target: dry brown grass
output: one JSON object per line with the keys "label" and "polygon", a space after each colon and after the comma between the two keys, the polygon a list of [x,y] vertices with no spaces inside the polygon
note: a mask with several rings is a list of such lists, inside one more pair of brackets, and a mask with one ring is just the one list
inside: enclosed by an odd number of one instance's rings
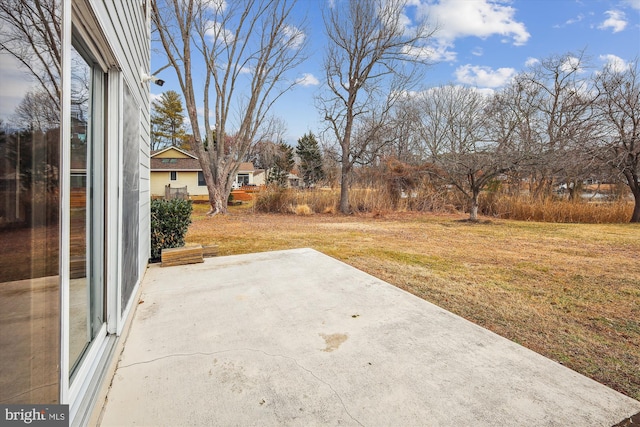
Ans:
{"label": "dry brown grass", "polygon": [[205,218],[205,207],[195,206],[193,222],[187,236],[187,242],[219,245],[221,255],[235,254],[303,247],[311,247],[356,267],[483,326],[636,399],[640,399],[640,226],[631,224],[586,225],[486,220],[474,224],[463,221],[465,215],[399,214],[342,216],[317,214],[309,216],[258,214],[247,208],[231,209],[230,215]]}
{"label": "dry brown grass", "polygon": [[[556,196],[550,196],[543,200],[535,200],[525,195],[515,197],[497,192],[483,192],[479,200],[480,210],[485,215],[497,218],[531,221],[567,223],[624,223],[630,220],[634,205],[629,199],[623,198],[612,201],[593,201],[580,199],[572,201]],[[445,213],[467,212],[468,202],[459,192],[451,190],[437,191],[433,188],[422,188],[410,193],[412,197],[393,195],[388,188],[381,187],[367,188],[355,188],[350,189],[349,200],[352,211],[358,213],[391,212],[418,212],[425,211]],[[255,199],[254,211],[265,213],[297,213],[297,206],[307,206],[314,212],[332,213],[337,211],[339,196],[339,189],[319,189],[303,190],[269,187],[254,195]]]}
{"label": "dry brown grass", "polygon": [[293,212],[297,215],[304,216],[308,216],[313,214],[314,213],[310,207],[306,204],[300,204],[295,207],[295,212]]}
{"label": "dry brown grass", "polygon": [[626,200],[621,200],[610,202],[601,202],[585,200],[573,201],[549,197],[545,200],[539,201],[524,197],[512,197],[503,195],[495,198],[483,197],[482,204],[484,213],[494,216],[507,219],[514,219],[530,221],[573,223],[620,223],[629,222],[633,209],[633,203]]}

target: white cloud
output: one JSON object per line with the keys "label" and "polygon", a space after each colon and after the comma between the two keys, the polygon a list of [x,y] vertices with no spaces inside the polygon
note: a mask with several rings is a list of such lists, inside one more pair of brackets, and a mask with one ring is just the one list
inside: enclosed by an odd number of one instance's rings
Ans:
{"label": "white cloud", "polygon": [[159,101],[161,98],[162,94],[158,94],[150,93],[150,101],[152,102]]}
{"label": "white cloud", "polygon": [[610,67],[611,70],[618,73],[623,72],[629,69],[631,65],[627,62],[621,58],[615,55],[611,54],[601,55],[600,54],[599,59],[604,62],[606,66]]}
{"label": "white cloud", "polygon": [[401,49],[405,55],[411,56],[420,60],[428,60],[436,62],[452,62],[456,60],[456,52],[449,50],[453,45],[449,43],[441,43],[437,40],[435,45],[424,46],[420,47],[416,46],[405,46]]}
{"label": "white cloud", "polygon": [[612,29],[613,33],[616,33],[624,30],[627,24],[626,17],[625,13],[621,11],[617,10],[609,10],[604,13],[609,17],[597,27],[603,30]]}
{"label": "white cloud", "polygon": [[291,49],[299,49],[303,44],[305,40],[306,36],[303,31],[296,27],[287,25],[283,28],[283,32],[285,37],[286,42]]}
{"label": "white cloud", "polygon": [[478,94],[482,95],[486,97],[489,97],[495,94],[496,91],[492,88],[480,88],[474,87],[475,92],[480,93]]}
{"label": "white cloud", "polygon": [[229,44],[233,43],[235,37],[232,31],[226,29],[218,22],[211,21],[207,23],[207,29],[205,30],[205,34],[212,42],[219,41]]}
{"label": "white cloud", "polygon": [[567,25],[571,25],[575,23],[580,22],[584,19],[584,15],[583,14],[579,14],[576,18],[572,18],[566,21],[565,24]]}
{"label": "white cloud", "polygon": [[640,10],[640,0],[624,0],[623,3],[634,9],[639,10]]}
{"label": "white cloud", "polygon": [[[202,120],[201,123],[204,123],[204,107],[198,107],[197,110],[198,117]],[[215,122],[215,112],[213,109],[209,109],[209,120]]]}
{"label": "white cloud", "polygon": [[402,53],[408,56],[422,60],[432,58],[436,55],[436,51],[433,47],[425,46],[420,47],[418,46],[408,46],[406,45],[402,47]]}
{"label": "white cloud", "polygon": [[505,4],[489,0],[442,0],[437,4],[432,4],[428,2],[421,3],[420,10],[424,16],[429,16],[432,21],[440,27],[435,37],[451,43],[460,38],[472,36],[484,39],[496,35],[504,36],[515,45],[524,45],[528,40],[530,35],[523,23],[515,20],[516,9]]}
{"label": "white cloud", "polygon": [[559,25],[554,25],[554,28],[562,28],[566,26],[572,25],[576,23],[581,22],[584,18],[585,16],[582,14],[580,14],[574,18],[571,18],[564,22],[563,24]]}
{"label": "white cloud", "polygon": [[316,86],[320,84],[319,80],[314,76],[310,73],[304,73],[301,77],[296,80],[296,84],[298,84],[302,86]]}
{"label": "white cloud", "polygon": [[406,34],[411,34],[412,27],[412,21],[406,14],[402,13],[399,17],[399,24],[404,30]]}
{"label": "white cloud", "polygon": [[530,57],[525,61],[525,66],[528,67],[532,67],[540,62],[540,60],[536,58]]}
{"label": "white cloud", "polygon": [[570,56],[566,58],[560,66],[561,71],[568,73],[575,71],[579,73],[583,72],[582,64],[580,58]]}
{"label": "white cloud", "polygon": [[466,64],[456,69],[455,74],[458,82],[479,87],[488,88],[494,88],[504,86],[516,74],[516,70],[512,68],[498,68],[496,71],[489,67],[481,66],[474,66],[470,64]]}
{"label": "white cloud", "polygon": [[471,54],[475,56],[481,56],[485,53],[484,52],[483,48],[478,46],[479,47],[475,47],[472,51]]}
{"label": "white cloud", "polygon": [[228,7],[228,4],[226,0],[211,0],[203,6],[210,9],[214,12],[216,13],[220,13],[226,11]]}

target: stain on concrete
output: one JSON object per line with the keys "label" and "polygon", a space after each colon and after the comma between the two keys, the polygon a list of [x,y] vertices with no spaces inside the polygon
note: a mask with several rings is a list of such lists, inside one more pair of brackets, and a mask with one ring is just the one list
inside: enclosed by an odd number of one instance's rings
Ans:
{"label": "stain on concrete", "polygon": [[326,348],[321,351],[327,352],[331,352],[339,348],[339,346],[347,340],[348,336],[345,334],[339,334],[339,333],[328,335],[321,333],[318,334],[324,339],[326,344]]}
{"label": "stain on concrete", "polygon": [[150,318],[155,316],[158,311],[158,306],[154,301],[150,304],[142,304],[137,310],[136,314],[139,320],[146,320]]}

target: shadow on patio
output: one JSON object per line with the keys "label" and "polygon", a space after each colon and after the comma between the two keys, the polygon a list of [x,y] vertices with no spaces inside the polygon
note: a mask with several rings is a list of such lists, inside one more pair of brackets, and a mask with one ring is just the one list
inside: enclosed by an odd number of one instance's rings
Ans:
{"label": "shadow on patio", "polygon": [[294,250],[207,259],[204,264],[168,268],[150,267],[143,281],[141,298],[103,410],[101,426],[257,425],[462,426],[611,426],[640,411],[640,403],[408,293],[311,249]]}

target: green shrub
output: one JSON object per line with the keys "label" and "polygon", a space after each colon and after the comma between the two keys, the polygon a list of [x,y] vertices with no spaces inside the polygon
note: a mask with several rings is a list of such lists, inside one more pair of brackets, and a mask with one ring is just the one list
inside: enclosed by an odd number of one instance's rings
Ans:
{"label": "green shrub", "polygon": [[175,200],[151,200],[151,258],[155,260],[160,259],[162,249],[169,248],[183,247],[185,243],[184,239],[191,221],[191,214],[193,209],[191,201],[187,200],[173,199]]}

